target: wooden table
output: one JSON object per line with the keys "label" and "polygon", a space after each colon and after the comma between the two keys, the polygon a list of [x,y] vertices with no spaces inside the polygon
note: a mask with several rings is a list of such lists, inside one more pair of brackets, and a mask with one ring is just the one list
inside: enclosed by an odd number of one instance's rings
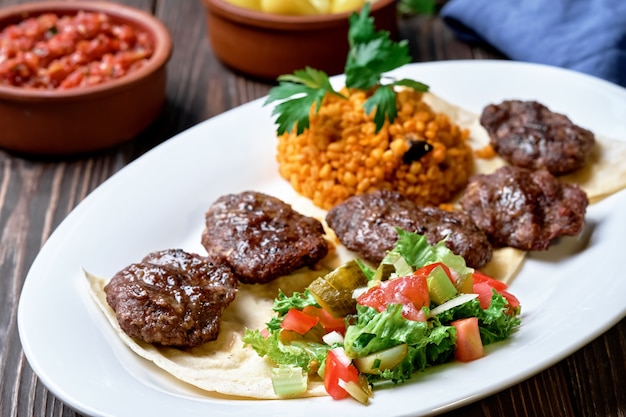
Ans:
{"label": "wooden table", "polygon": [[[122,2],[154,13],[168,26],[176,47],[169,66],[168,101],[164,114],[156,123],[128,144],[93,155],[61,160],[38,160],[20,157],[0,151],[0,229],[2,233],[0,248],[0,409],[0,416],[77,416],[75,412],[56,398],[40,382],[27,363],[21,348],[16,321],[20,291],[26,275],[41,246],[69,212],[88,194],[104,181],[137,157],[176,134],[204,120],[266,94],[271,85],[245,78],[224,67],[215,57],[208,44],[202,5],[199,0],[126,0]],[[622,320],[613,328],[574,354],[530,379],[473,404],[446,414],[452,416],[626,416],[626,320]],[[501,58],[496,52],[463,44],[455,40],[449,30],[435,17],[413,17],[401,19],[401,34],[410,41],[414,61]],[[0,0],[0,6],[25,2],[17,0]]]}

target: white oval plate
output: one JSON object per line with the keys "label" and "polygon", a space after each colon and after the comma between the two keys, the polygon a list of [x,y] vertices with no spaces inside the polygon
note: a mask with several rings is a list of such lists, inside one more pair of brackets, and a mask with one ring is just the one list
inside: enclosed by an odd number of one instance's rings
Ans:
{"label": "white oval plate", "polygon": [[[118,339],[88,295],[81,267],[101,276],[109,276],[153,250],[178,247],[202,253],[199,239],[206,209],[218,196],[251,188],[287,198],[293,193],[287,183],[277,176],[274,127],[270,109],[259,99],[206,121],[169,140],[122,169],[81,202],[50,237],[32,265],[23,287],[18,314],[19,330],[26,358],[43,383],[60,399],[82,413],[97,416],[259,416],[320,416],[331,412],[335,415],[368,417],[434,414],[464,405],[522,381],[563,359],[614,325],[626,315],[626,280],[621,278],[622,240],[626,224],[626,194],[622,192],[589,208],[587,227],[581,239],[563,239],[547,253],[530,257],[510,288],[523,305],[523,324],[511,340],[490,347],[485,358],[466,364],[452,363],[415,376],[414,381],[390,389],[377,391],[371,405],[366,407],[349,400],[333,401],[329,398],[273,401],[233,400],[208,395],[180,383],[130,352]],[[585,75],[551,67],[503,61],[454,61],[407,65],[394,73],[430,84],[432,92],[477,114],[488,103],[514,98],[538,100],[598,134],[626,141],[626,89]],[[589,279],[598,291],[589,291]]]}

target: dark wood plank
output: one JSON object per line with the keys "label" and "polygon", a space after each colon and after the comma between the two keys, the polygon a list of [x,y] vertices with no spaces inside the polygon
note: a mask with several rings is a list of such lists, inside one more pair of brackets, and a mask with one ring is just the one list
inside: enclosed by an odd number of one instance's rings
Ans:
{"label": "dark wood plank", "polygon": [[588,345],[563,361],[562,365],[566,370],[572,398],[580,415],[607,416],[626,416],[626,391],[624,387],[626,383],[626,318],[610,330]]}
{"label": "dark wood plank", "polygon": [[447,60],[486,59],[506,59],[506,57],[492,48],[482,45],[470,45],[462,42],[456,39],[452,31],[436,16],[407,16],[399,20],[399,26],[400,38],[408,40],[410,51],[414,62],[423,62]]}

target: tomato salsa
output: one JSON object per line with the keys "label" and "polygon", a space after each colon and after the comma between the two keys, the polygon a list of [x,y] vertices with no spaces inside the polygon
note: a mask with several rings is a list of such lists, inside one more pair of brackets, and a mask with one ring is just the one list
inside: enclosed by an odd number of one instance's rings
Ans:
{"label": "tomato salsa", "polygon": [[49,13],[24,19],[19,23],[5,27],[0,33],[0,84],[35,89],[66,89],[100,84],[108,80],[119,78],[144,65],[153,54],[154,48],[152,40],[148,34],[127,24],[113,22],[109,16],[103,13],[81,11],[74,15],[60,15]]}

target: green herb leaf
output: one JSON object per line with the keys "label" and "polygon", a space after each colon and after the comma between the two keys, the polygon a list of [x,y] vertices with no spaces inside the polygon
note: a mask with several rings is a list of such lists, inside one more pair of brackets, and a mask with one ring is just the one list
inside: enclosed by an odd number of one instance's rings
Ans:
{"label": "green herb leaf", "polygon": [[365,90],[371,88],[380,83],[383,73],[387,72],[411,62],[411,58],[408,52],[408,42],[404,40],[397,42],[392,41],[388,32],[380,31],[374,34],[374,38],[367,40],[353,40],[345,68],[346,80],[346,86],[349,88],[357,88]]}
{"label": "green herb leaf", "polygon": [[291,308],[295,308],[301,310],[305,307],[310,305],[311,306],[319,307],[319,305],[311,293],[306,288],[302,293],[298,292],[294,292],[290,297],[286,295],[279,288],[278,294],[274,302],[273,309],[280,316],[286,315]]}
{"label": "green herb leaf", "polygon": [[348,42],[351,48],[358,44],[368,42],[376,37],[375,31],[374,18],[369,15],[370,7],[369,2],[366,2],[360,13],[353,12],[349,18]]}
{"label": "green herb leaf", "polygon": [[402,79],[400,80],[396,80],[392,82],[392,85],[399,86],[403,86],[411,88],[414,90],[423,92],[427,92],[429,90],[429,86],[423,83],[414,80],[408,79]]}
{"label": "green herb leaf", "polygon": [[313,104],[318,112],[326,93],[339,94],[333,88],[327,75],[322,71],[307,67],[303,70],[296,70],[294,74],[282,75],[278,77],[279,85],[271,89],[264,105],[277,101],[282,101],[272,110],[272,115],[278,115],[276,122],[278,126],[277,131],[278,135],[291,131],[296,127],[298,135],[309,127],[309,113]]}
{"label": "green herb leaf", "polygon": [[364,104],[364,108],[367,114],[371,114],[372,111],[375,111],[374,120],[376,128],[378,132],[383,126],[386,119],[393,120],[397,116],[396,101],[396,96],[392,87],[388,86],[380,86],[374,93]]}

